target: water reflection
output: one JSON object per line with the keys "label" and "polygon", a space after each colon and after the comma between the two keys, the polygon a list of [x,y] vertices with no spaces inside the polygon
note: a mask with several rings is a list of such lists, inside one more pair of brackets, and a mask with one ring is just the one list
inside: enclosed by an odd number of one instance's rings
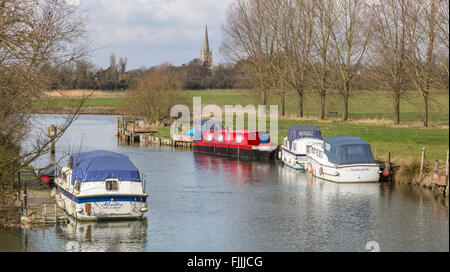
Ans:
{"label": "water reflection", "polygon": [[[115,133],[115,116],[86,116],[79,118],[56,145],[56,156],[45,155],[35,164],[45,166],[52,160],[58,161],[70,150],[85,150],[104,149],[127,155],[147,177],[146,190],[149,194],[149,210],[146,214],[147,221],[83,223],[72,224],[42,231],[38,229],[19,232],[0,231],[0,251],[64,251],[67,243],[72,241],[80,243],[80,251],[366,251],[365,246],[368,241],[379,242],[381,251],[448,251],[448,203],[425,190],[418,190],[410,186],[395,186],[388,184],[339,184],[326,182],[277,163],[251,162],[194,153],[168,147],[129,146],[118,143]],[[41,115],[44,128],[62,118],[56,115]]]}
{"label": "water reflection", "polygon": [[98,222],[82,222],[71,221],[69,224],[58,227],[58,238],[66,241],[66,244],[72,241],[76,242],[81,252],[140,252],[145,249],[147,241],[147,220],[138,221]]}

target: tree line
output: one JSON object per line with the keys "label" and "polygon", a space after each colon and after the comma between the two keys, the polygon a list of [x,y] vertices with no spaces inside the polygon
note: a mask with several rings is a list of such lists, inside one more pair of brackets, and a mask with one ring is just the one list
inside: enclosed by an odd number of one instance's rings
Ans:
{"label": "tree line", "polygon": [[[97,67],[89,61],[85,59],[81,59],[59,66],[55,71],[50,84],[50,89],[55,90],[85,89],[100,90],[126,90],[135,88],[148,72],[158,70],[161,65],[165,66],[170,64],[163,64],[147,68],[146,67],[126,71],[127,58],[120,57],[118,61],[114,53],[111,53],[109,67],[105,69]],[[233,65],[220,64],[212,70],[205,66],[201,65],[200,59],[194,59],[187,64],[177,67],[173,66],[176,80],[180,82],[180,88],[188,90],[213,89],[230,89],[240,87],[237,75]]]}
{"label": "tree line", "polygon": [[449,0],[377,0],[373,1],[353,0],[236,0],[228,9],[224,26],[224,38],[221,50],[224,56],[232,63],[240,63],[239,70],[251,84],[253,88],[261,97],[262,103],[267,104],[269,94],[274,94],[280,98],[281,112],[285,115],[285,103],[287,91],[295,91],[298,97],[298,116],[303,117],[305,96],[310,92],[315,92],[320,98],[319,118],[325,119],[325,108],[327,95],[332,91],[337,91],[341,95],[344,106],[343,120],[348,120],[349,101],[358,85],[389,91],[392,95],[395,123],[400,124],[400,100],[404,92],[414,90],[422,96],[423,126],[428,127],[429,98],[431,90],[438,89],[448,91],[449,61]]}

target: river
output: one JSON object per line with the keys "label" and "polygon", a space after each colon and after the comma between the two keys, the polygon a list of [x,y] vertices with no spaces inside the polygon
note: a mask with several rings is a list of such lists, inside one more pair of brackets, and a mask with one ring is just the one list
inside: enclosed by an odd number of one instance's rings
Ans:
{"label": "river", "polygon": [[[59,159],[70,151],[105,149],[127,155],[147,177],[146,187],[149,208],[144,221],[91,223],[76,223],[43,229],[23,230],[15,231],[0,229],[0,251],[65,251],[68,246],[75,244],[83,251],[257,251],[367,251],[366,245],[375,242],[380,251],[449,251],[449,222],[448,203],[426,191],[407,186],[396,186],[388,184],[337,184],[313,179],[309,176],[286,167],[276,162],[269,163],[238,161],[232,159],[192,153],[167,147],[124,146],[119,144],[115,135],[116,116],[81,115],[56,145],[56,156],[45,155],[34,165],[43,167],[51,160]],[[51,124],[62,124],[63,115],[38,115],[35,135],[46,132],[46,128]]]}

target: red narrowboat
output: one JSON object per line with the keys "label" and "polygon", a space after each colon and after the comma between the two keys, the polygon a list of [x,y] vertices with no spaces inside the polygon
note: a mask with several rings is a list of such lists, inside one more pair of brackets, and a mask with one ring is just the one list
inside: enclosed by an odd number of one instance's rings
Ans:
{"label": "red narrowboat", "polygon": [[233,130],[218,129],[214,130],[209,130],[205,131],[201,141],[194,141],[194,152],[239,158],[239,159],[260,160],[269,160],[273,158],[278,145],[276,145],[271,143],[270,138],[270,133],[261,131],[250,132],[246,130]]}

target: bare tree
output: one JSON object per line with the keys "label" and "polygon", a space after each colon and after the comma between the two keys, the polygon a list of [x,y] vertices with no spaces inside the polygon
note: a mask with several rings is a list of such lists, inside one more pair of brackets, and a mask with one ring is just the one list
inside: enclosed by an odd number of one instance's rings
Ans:
{"label": "bare tree", "polygon": [[361,72],[361,66],[363,65],[372,33],[371,27],[372,23],[371,15],[369,9],[364,0],[338,0],[337,3],[337,15],[338,17],[336,27],[332,28],[332,33],[333,49],[335,53],[338,78],[341,84],[339,90],[343,97],[344,103],[344,109],[343,120],[348,121],[349,105],[349,100],[352,88],[352,82],[355,76]]}
{"label": "bare tree", "polygon": [[394,103],[394,123],[400,124],[400,102],[401,96],[405,91],[406,72],[408,59],[408,53],[410,46],[408,39],[409,15],[409,9],[413,4],[413,0],[379,0],[372,4],[372,10],[374,17],[374,36],[371,49],[372,75],[383,87],[392,92]]}
{"label": "bare tree", "polygon": [[335,1],[331,0],[316,0],[313,4],[315,15],[315,20],[312,51],[309,66],[312,72],[311,74],[313,89],[320,95],[320,108],[319,117],[321,120],[325,119],[325,113],[326,97],[329,88],[330,64],[335,62],[331,58],[331,47],[333,29],[335,26],[337,18],[337,6]]}
{"label": "bare tree", "polygon": [[243,60],[247,60],[241,64],[242,71],[253,84],[256,90],[262,97],[263,103],[267,106],[269,93],[273,88],[273,70],[268,61],[274,57],[275,50],[276,34],[273,33],[269,22],[271,18],[269,14],[270,7],[275,6],[270,4],[270,1],[260,0],[238,0],[232,4],[227,12],[226,22],[223,27],[224,34],[224,38],[221,49],[223,55],[231,62],[237,62]]}
{"label": "bare tree", "polygon": [[433,86],[437,86],[438,76],[437,56],[436,47],[437,33],[439,29],[438,11],[441,6],[442,0],[425,0],[415,3],[409,9],[410,24],[409,33],[409,39],[411,44],[410,51],[408,55],[409,59],[408,68],[413,84],[423,98],[423,126],[428,128],[429,118],[429,98],[430,90]]}
{"label": "bare tree", "polygon": [[276,72],[280,75],[285,85],[296,92],[298,96],[298,113],[299,117],[303,117],[304,113],[304,102],[306,86],[306,79],[308,66],[308,62],[310,58],[312,42],[314,21],[313,1],[307,0],[290,0],[288,1],[280,1],[276,4],[281,8],[280,19],[280,27],[279,34],[277,38],[277,57],[271,64]]}
{"label": "bare tree", "polygon": [[170,109],[175,105],[181,103],[182,96],[179,90],[179,84],[173,67],[167,64],[165,64],[155,69],[150,70],[137,84],[136,89],[129,91],[131,92],[130,96],[125,99],[122,106],[129,115],[140,117],[144,117],[147,122],[153,125],[157,125],[170,115]]}
{"label": "bare tree", "polygon": [[[49,150],[50,139],[29,134],[35,106],[33,102],[41,96],[43,91],[48,87],[49,79],[55,68],[85,56],[87,47],[84,15],[77,6],[69,5],[65,1],[51,0],[0,0],[0,7],[0,149],[0,201],[13,190],[15,172],[20,168],[29,165],[37,158]],[[69,115],[54,139],[58,139],[75,119],[82,104],[74,109],[73,113]],[[35,138],[35,143],[30,147],[24,148],[23,142],[30,138]]]}

